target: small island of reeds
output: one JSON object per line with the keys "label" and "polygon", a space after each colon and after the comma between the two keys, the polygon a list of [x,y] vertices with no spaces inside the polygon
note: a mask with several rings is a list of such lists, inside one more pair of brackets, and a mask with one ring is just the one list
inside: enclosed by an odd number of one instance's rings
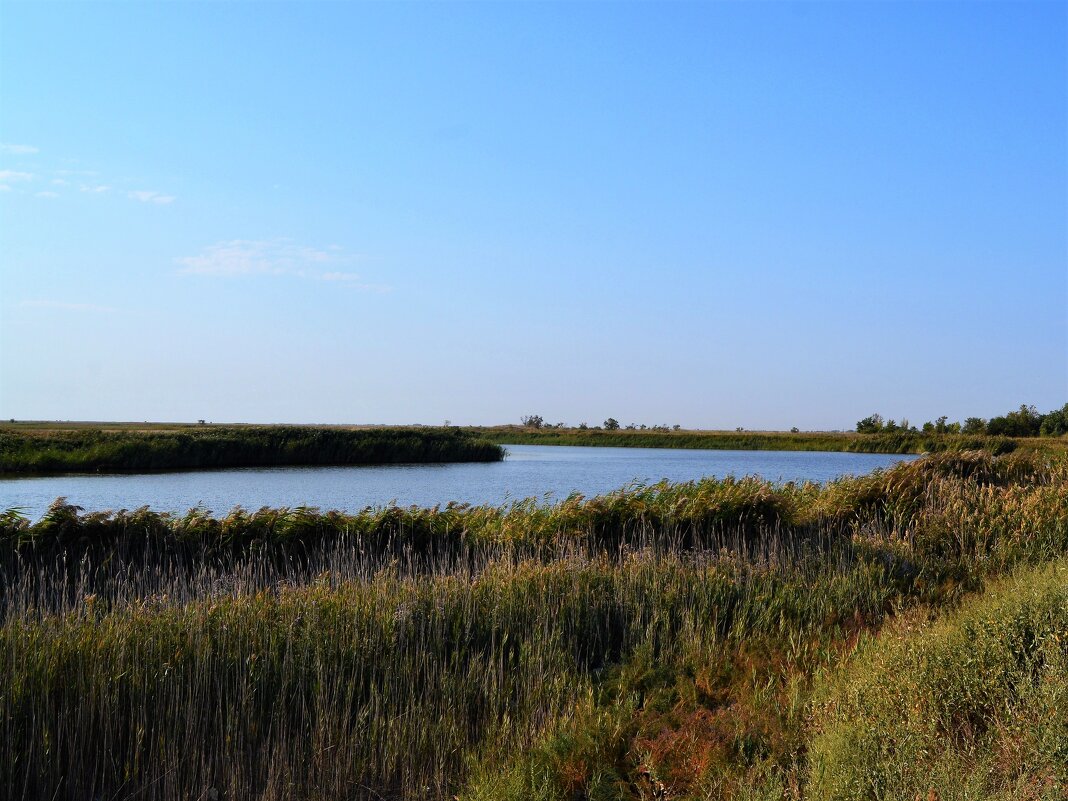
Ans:
{"label": "small island of reeds", "polygon": [[489,462],[504,459],[504,448],[455,428],[397,427],[236,426],[189,425],[181,426],[104,426],[81,425],[66,427],[50,424],[35,426],[10,424],[0,427],[0,473],[119,472],[137,472],[244,467],[465,462]]}

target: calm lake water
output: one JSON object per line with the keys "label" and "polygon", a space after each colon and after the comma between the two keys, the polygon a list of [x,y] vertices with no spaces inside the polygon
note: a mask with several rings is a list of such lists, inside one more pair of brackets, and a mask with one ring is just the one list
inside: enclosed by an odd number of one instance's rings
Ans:
{"label": "calm lake water", "polygon": [[500,463],[337,467],[238,468],[221,470],[128,475],[73,475],[0,479],[0,510],[18,507],[33,520],[38,519],[53,500],[61,496],[89,511],[127,509],[147,506],[159,511],[182,512],[198,505],[222,514],[239,505],[246,508],[310,506],[348,511],[389,504],[431,506],[452,501],[498,505],[530,497],[557,501],[576,491],[588,496],[610,492],[633,482],[653,483],[662,479],[677,482],[715,477],[755,475],[774,481],[827,481],[847,474],[858,475],[918,457],[901,455],[801,452],[695,450],[511,445],[506,460]]}

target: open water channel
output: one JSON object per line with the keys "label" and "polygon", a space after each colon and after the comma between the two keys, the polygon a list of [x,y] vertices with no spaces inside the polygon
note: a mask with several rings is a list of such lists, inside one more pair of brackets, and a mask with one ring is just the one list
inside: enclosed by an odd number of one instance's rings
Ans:
{"label": "open water channel", "polygon": [[607,493],[633,483],[680,482],[709,477],[756,475],[776,482],[799,481],[826,482],[845,475],[861,475],[917,456],[824,452],[738,451],[510,445],[506,460],[496,463],[330,467],[239,468],[129,475],[67,475],[0,479],[0,510],[16,507],[35,521],[58,496],[89,511],[132,509],[147,505],[155,510],[182,513],[198,504],[220,515],[239,505],[246,508],[307,506],[348,511],[391,504],[431,507],[454,501],[496,506],[531,497],[544,501],[562,500],[575,491],[587,496]]}

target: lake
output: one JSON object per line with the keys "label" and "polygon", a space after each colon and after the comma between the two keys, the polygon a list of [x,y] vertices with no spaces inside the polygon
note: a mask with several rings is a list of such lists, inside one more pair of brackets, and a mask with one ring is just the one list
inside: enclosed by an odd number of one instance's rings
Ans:
{"label": "lake", "polygon": [[826,482],[847,474],[858,475],[919,457],[908,455],[864,454],[826,452],[738,451],[510,445],[504,462],[420,465],[244,468],[128,475],[72,475],[0,479],[0,510],[16,507],[36,521],[60,495],[89,511],[133,509],[146,505],[157,511],[184,512],[197,504],[222,515],[238,504],[246,508],[310,506],[348,511],[393,503],[428,507],[453,501],[498,505],[521,499],[560,500],[575,492],[590,496],[607,493],[634,482],[653,483],[663,479],[678,482],[714,477],[756,475],[776,482],[797,481]]}

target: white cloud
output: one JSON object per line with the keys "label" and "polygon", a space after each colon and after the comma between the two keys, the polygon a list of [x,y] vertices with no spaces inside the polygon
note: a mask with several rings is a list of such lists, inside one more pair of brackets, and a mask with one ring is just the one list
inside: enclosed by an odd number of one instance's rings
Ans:
{"label": "white cloud", "polygon": [[112,188],[107,185],[86,185],[84,184],[80,186],[80,191],[85,193],[98,194],[107,192]]}
{"label": "white cloud", "polygon": [[11,191],[11,187],[5,184],[0,184],[0,192],[7,192]]}
{"label": "white cloud", "polygon": [[174,261],[183,267],[180,272],[186,274],[217,275],[280,274],[299,274],[309,264],[321,263],[332,258],[324,251],[298,245],[287,239],[259,240],[234,240],[215,244],[208,247],[199,255],[179,258]]}
{"label": "white cloud", "polygon": [[128,197],[144,203],[163,204],[169,204],[175,200],[174,196],[163,194],[153,190],[136,190],[128,192]]}
{"label": "white cloud", "polygon": [[8,154],[19,155],[31,155],[39,152],[38,148],[33,146],[16,144],[0,143],[0,152]]}
{"label": "white cloud", "polygon": [[59,197],[58,193],[51,191],[41,191],[37,192],[35,196],[41,198],[54,198]]}
{"label": "white cloud", "polygon": [[343,282],[348,286],[364,290],[385,291],[390,288],[378,285],[361,283],[361,277],[355,273],[324,269],[328,267],[340,267],[351,263],[356,258],[343,253],[339,247],[320,248],[301,245],[289,239],[280,238],[268,240],[234,240],[217,243],[206,248],[199,255],[176,258],[174,262],[180,266],[179,274],[220,276],[283,275],[299,278],[333,282]]}
{"label": "white cloud", "polygon": [[25,300],[20,303],[21,307],[53,309],[68,311],[84,311],[102,313],[112,313],[117,310],[112,307],[93,304],[81,303],[74,303],[50,300]]}
{"label": "white cloud", "polygon": [[380,284],[368,283],[364,282],[361,275],[354,273],[336,272],[326,272],[317,276],[321,281],[336,282],[341,283],[352,288],[367,291],[387,292],[391,290],[389,286]]}
{"label": "white cloud", "polygon": [[50,183],[57,186],[63,186],[68,184],[67,180],[57,178],[56,179],[52,179]]}
{"label": "white cloud", "polygon": [[33,174],[29,173],[10,170],[0,170],[0,182],[30,181],[34,178]]}

